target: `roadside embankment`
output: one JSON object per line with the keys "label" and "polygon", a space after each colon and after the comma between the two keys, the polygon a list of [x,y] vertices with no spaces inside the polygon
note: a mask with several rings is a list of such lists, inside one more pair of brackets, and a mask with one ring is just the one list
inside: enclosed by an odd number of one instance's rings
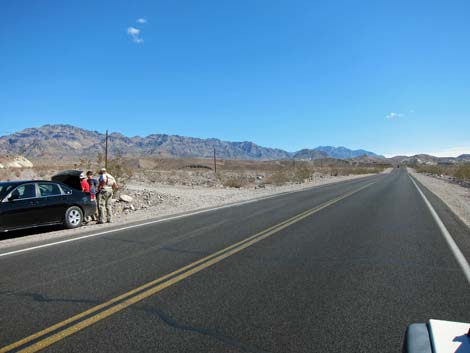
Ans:
{"label": "roadside embankment", "polygon": [[452,183],[448,180],[416,172],[414,169],[408,168],[408,172],[427,188],[439,197],[443,201],[447,204],[447,205],[466,225],[470,227],[470,189],[462,186],[458,184]]}

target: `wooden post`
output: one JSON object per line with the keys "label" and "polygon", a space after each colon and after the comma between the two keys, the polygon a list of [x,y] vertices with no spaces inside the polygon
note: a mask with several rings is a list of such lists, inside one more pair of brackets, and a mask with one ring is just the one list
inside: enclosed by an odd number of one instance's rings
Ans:
{"label": "wooden post", "polygon": [[214,164],[214,170],[215,174],[217,172],[216,159],[216,150],[214,146],[214,152],[213,156]]}
{"label": "wooden post", "polygon": [[108,166],[108,130],[106,130],[105,147],[105,167],[107,170]]}

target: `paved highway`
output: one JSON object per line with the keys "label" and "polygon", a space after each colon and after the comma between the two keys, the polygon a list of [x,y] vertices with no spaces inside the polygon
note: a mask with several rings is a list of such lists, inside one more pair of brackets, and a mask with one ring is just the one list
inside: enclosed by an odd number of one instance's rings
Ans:
{"label": "paved highway", "polygon": [[431,318],[469,322],[470,312],[469,274],[465,272],[465,259],[470,259],[470,232],[441,201],[418,183],[463,255],[459,263],[426,203],[406,171],[400,168],[387,175],[379,175],[320,187],[242,205],[113,232],[80,240],[8,255],[0,256],[0,348],[3,352],[185,352],[400,352],[404,330],[409,323],[426,321]]}

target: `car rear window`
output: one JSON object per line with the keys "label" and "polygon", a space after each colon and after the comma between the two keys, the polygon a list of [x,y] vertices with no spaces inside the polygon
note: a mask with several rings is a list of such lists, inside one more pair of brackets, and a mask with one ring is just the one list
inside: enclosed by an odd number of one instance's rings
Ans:
{"label": "car rear window", "polygon": [[51,196],[61,195],[62,193],[58,185],[53,183],[38,183],[39,188],[40,192],[40,196],[44,197]]}
{"label": "car rear window", "polygon": [[64,185],[62,185],[60,186],[64,193],[68,195],[72,194],[72,189]]}

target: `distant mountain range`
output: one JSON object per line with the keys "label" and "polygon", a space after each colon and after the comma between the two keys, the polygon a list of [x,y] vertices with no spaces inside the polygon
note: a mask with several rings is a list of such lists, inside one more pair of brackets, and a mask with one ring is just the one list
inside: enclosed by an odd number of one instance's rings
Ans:
{"label": "distant mountain range", "polygon": [[387,159],[393,163],[398,163],[410,165],[425,165],[448,164],[453,164],[466,162],[470,162],[470,154],[463,154],[457,157],[438,157],[426,154],[419,154],[411,156],[397,156]]}
{"label": "distant mountain range", "polygon": [[[365,150],[353,150],[343,147],[322,146],[312,149],[305,149],[295,152],[289,152],[279,149],[260,146],[252,142],[229,142],[213,138],[207,139],[161,134],[152,134],[146,137],[128,137],[118,133],[110,133],[109,138],[109,150],[111,155],[120,155],[133,157],[148,156],[173,157],[196,157],[209,158],[213,156],[214,147],[219,158],[228,159],[269,160],[295,159],[302,160],[310,160],[324,158],[350,159],[364,156],[383,159],[384,157]],[[19,132],[0,137],[0,154],[19,154],[31,159],[43,159],[68,160],[76,158],[86,158],[95,159],[97,154],[104,151],[105,134],[80,128],[70,125],[47,125],[37,128],[28,128]]]}

